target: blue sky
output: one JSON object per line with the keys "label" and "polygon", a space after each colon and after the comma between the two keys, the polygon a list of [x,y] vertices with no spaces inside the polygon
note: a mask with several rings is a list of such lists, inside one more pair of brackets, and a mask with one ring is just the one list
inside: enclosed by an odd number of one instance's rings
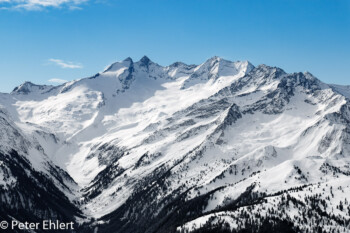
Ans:
{"label": "blue sky", "polygon": [[255,65],[262,63],[283,68],[286,72],[309,71],[324,82],[350,85],[350,0],[344,0],[215,0],[97,0],[0,0],[0,92],[9,92],[16,86],[28,80],[38,84],[50,84],[49,80],[60,81],[56,79],[71,80],[86,77],[103,70],[108,64],[129,57],[138,60],[145,54],[160,65],[168,65],[176,61],[181,61],[192,64],[198,64],[215,55],[231,60],[248,60]]}

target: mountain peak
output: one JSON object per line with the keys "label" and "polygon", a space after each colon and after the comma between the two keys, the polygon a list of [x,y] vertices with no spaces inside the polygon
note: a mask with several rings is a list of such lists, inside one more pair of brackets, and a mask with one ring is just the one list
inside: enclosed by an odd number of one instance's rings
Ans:
{"label": "mountain peak", "polygon": [[219,62],[224,59],[220,58],[222,57],[216,56],[214,56],[210,58],[204,63],[214,63],[212,62],[216,63],[214,62]]}
{"label": "mountain peak", "polygon": [[129,57],[127,58],[122,61],[116,62],[107,67],[103,72],[103,73],[116,71],[123,67],[128,67],[132,66],[133,62],[133,60]]}
{"label": "mountain peak", "polygon": [[218,63],[223,64],[233,63],[240,64],[245,64],[247,67],[254,68],[254,65],[248,61],[241,61],[239,60],[235,61],[227,60],[221,57],[217,56],[214,56],[212,57],[207,60],[206,60],[204,64],[209,64],[213,65]]}
{"label": "mountain peak", "polygon": [[28,94],[33,91],[33,89],[39,90],[42,91],[48,88],[52,88],[52,86],[50,84],[49,86],[45,85],[38,85],[33,83],[29,81],[25,81],[25,82],[17,87],[15,87],[11,93],[12,94]]}
{"label": "mountain peak", "polygon": [[24,83],[14,88],[12,92],[15,93],[13,92],[20,93],[27,93],[28,91],[27,92],[28,88],[29,88],[33,86],[35,86],[35,84],[33,84],[33,83],[29,81],[25,81]]}
{"label": "mountain peak", "polygon": [[140,63],[146,65],[147,65],[152,61],[146,56],[144,56],[140,59]]}
{"label": "mountain peak", "polygon": [[128,57],[122,61],[129,62],[133,62],[133,61],[131,57]]}
{"label": "mountain peak", "polygon": [[182,62],[175,62],[169,66],[174,67],[185,66],[186,64]]}
{"label": "mountain peak", "polygon": [[256,67],[259,70],[261,70],[265,72],[274,71],[281,71],[279,72],[284,73],[286,72],[282,69],[277,67],[271,66],[265,64],[261,64]]}
{"label": "mountain peak", "polygon": [[29,81],[25,81],[22,85],[21,83],[21,86],[34,86],[37,85]]}
{"label": "mountain peak", "polygon": [[212,57],[207,60],[221,60],[222,58],[218,56],[217,57],[216,55]]}

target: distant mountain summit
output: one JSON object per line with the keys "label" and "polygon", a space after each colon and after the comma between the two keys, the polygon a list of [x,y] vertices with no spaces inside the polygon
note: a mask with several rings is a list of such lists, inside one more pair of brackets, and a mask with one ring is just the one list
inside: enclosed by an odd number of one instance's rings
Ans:
{"label": "distant mountain summit", "polygon": [[48,219],[75,223],[76,232],[306,232],[350,232],[350,207],[348,194],[350,189],[350,90],[348,86],[325,84],[308,72],[287,73],[280,68],[263,65],[254,66],[247,61],[229,61],[216,56],[199,65],[188,65],[179,61],[164,67],[145,56],[137,62],[129,58],[112,64],[103,71],[90,77],[68,82],[58,86],[44,86],[26,82],[7,94],[0,94],[0,218],[9,221],[13,220],[37,222]]}
{"label": "distant mountain summit", "polygon": [[26,95],[30,93],[41,94],[46,92],[47,91],[52,89],[54,87],[50,85],[37,85],[32,83],[28,81],[15,88],[14,89],[11,93],[12,94],[22,94]]}

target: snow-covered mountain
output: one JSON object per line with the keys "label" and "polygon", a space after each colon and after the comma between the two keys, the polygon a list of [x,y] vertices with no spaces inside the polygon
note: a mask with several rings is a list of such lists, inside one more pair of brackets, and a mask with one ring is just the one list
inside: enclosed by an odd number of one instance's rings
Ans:
{"label": "snow-covered mountain", "polygon": [[104,71],[91,77],[69,82],[59,86],[42,86],[27,82],[16,88],[9,94],[0,94],[0,217],[7,220],[36,221],[47,218],[74,221],[77,232],[323,232],[350,232],[350,206],[348,193],[350,189],[350,87],[324,84],[309,73],[285,73],[282,69],[263,65],[255,67],[249,62],[231,62],[215,56],[200,65],[188,65],[178,62],[164,68],[144,56],[140,61],[136,62],[129,58],[111,65]]}

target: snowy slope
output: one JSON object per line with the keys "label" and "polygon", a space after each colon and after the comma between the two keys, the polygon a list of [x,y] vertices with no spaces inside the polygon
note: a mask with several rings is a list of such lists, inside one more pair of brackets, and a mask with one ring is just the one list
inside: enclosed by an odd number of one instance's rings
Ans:
{"label": "snowy slope", "polygon": [[[216,227],[218,232],[224,226],[238,232],[245,226],[254,229],[261,229],[272,224],[277,230],[283,224],[291,229],[316,231],[307,221],[316,221],[328,229],[347,233],[349,229],[349,204],[345,194],[349,184],[350,167],[349,152],[350,114],[349,91],[347,87],[324,84],[309,73],[298,73],[288,74],[279,68],[262,65],[255,67],[248,62],[231,62],[215,56],[198,66],[178,62],[164,68],[144,57],[136,62],[129,58],[111,65],[102,72],[91,77],[66,83],[60,86],[41,86],[26,82],[9,94],[0,94],[0,102],[4,115],[0,128],[7,136],[0,137],[2,151],[10,153],[12,149],[27,158],[34,172],[46,175],[64,194],[71,203],[82,211],[84,218],[76,211],[76,221],[85,223],[80,227],[80,232],[89,232],[93,229],[99,232],[150,232],[189,231]],[[7,190],[17,179],[0,171],[0,186]],[[49,167],[56,167],[65,178],[58,178]],[[312,205],[317,202],[329,206],[319,210]],[[309,212],[301,221],[299,212]],[[330,194],[329,187],[339,190]]]}

